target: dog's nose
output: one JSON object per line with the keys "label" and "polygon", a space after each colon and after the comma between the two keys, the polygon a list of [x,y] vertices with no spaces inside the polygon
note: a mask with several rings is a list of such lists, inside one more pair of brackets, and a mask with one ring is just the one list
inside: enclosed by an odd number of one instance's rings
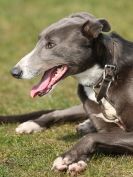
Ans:
{"label": "dog's nose", "polygon": [[21,67],[14,67],[11,71],[12,76],[19,79],[20,78],[22,77],[23,71],[19,68]]}

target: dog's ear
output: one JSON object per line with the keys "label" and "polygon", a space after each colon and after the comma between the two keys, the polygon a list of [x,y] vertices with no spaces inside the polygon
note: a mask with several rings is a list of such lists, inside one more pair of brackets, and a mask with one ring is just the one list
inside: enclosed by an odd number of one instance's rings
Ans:
{"label": "dog's ear", "polygon": [[105,32],[109,32],[111,29],[111,27],[109,23],[106,19],[100,19],[98,20],[103,26],[102,31]]}
{"label": "dog's ear", "polygon": [[109,32],[111,29],[111,27],[107,20],[103,19],[99,19],[97,20],[91,21],[89,20],[83,24],[82,29],[82,31],[83,35],[87,37],[88,38],[97,38],[100,33],[103,32]]}

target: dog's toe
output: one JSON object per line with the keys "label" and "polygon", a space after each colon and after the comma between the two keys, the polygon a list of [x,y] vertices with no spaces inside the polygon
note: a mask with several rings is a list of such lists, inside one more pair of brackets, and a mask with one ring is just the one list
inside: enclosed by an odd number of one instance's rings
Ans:
{"label": "dog's toe", "polygon": [[59,158],[55,159],[54,164],[53,162],[52,170],[58,171],[62,171],[68,168],[67,167],[67,166],[64,161],[62,157],[57,157]]}
{"label": "dog's toe", "polygon": [[29,134],[30,133],[34,132],[38,132],[42,130],[44,128],[40,127],[41,126],[36,123],[32,121],[28,121],[26,122],[25,122],[19,125],[16,129],[16,133],[20,134],[25,133]]}
{"label": "dog's toe", "polygon": [[69,159],[67,157],[63,158],[64,157],[59,157],[56,159],[55,160],[53,164],[52,170],[58,171],[62,171],[67,170],[69,162]]}
{"label": "dog's toe", "polygon": [[63,158],[64,157],[59,157],[54,161],[53,165],[52,170],[59,171],[67,171],[68,174],[72,176],[76,176],[82,172],[86,169],[87,165],[83,160],[81,160],[75,163],[74,162],[72,163],[69,157],[70,156]]}
{"label": "dog's toe", "polygon": [[76,176],[82,172],[86,169],[87,165],[84,161],[78,161],[77,163],[73,163],[70,165],[69,165],[68,169],[68,173],[72,176]]}

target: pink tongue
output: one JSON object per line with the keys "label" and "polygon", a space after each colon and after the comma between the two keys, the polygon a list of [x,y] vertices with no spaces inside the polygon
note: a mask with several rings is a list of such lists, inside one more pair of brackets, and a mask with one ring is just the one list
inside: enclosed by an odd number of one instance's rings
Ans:
{"label": "pink tongue", "polygon": [[66,73],[67,69],[68,69],[66,65],[64,65],[64,66],[56,68],[55,67],[45,72],[41,80],[37,85],[33,87],[30,94],[32,98],[36,96],[37,95],[39,95],[39,93],[43,95],[49,92],[54,84],[58,82],[62,76]]}
{"label": "pink tongue", "polygon": [[52,70],[47,71],[44,75],[40,82],[40,83],[33,87],[30,93],[30,94],[32,98],[36,96],[39,92],[44,91],[46,89],[47,89],[48,86],[50,82],[52,73],[54,70],[55,69],[50,69]]}

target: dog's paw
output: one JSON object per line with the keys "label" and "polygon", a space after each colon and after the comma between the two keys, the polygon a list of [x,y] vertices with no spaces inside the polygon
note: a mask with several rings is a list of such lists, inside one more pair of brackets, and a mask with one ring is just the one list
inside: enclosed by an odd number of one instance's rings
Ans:
{"label": "dog's paw", "polygon": [[76,176],[85,170],[86,170],[87,166],[87,164],[83,161],[78,161],[77,163],[73,163],[70,165],[69,165],[68,169],[68,173],[72,176]]}
{"label": "dog's paw", "polygon": [[16,133],[20,134],[24,133],[28,134],[34,132],[39,132],[43,130],[43,129],[44,128],[40,127],[41,126],[36,123],[32,121],[28,121],[26,122],[25,122],[19,125],[16,129]]}
{"label": "dog's paw", "polygon": [[76,163],[71,163],[71,162],[68,157],[62,158],[63,157],[59,157],[54,161],[53,165],[52,170],[59,171],[68,171],[66,172],[72,176],[76,176],[85,170],[86,170],[87,164],[83,161],[81,160]]}
{"label": "dog's paw", "polygon": [[67,158],[59,157],[56,159],[55,160],[53,164],[52,169],[53,170],[58,171],[62,171],[67,170],[69,162],[69,159],[66,157]]}

